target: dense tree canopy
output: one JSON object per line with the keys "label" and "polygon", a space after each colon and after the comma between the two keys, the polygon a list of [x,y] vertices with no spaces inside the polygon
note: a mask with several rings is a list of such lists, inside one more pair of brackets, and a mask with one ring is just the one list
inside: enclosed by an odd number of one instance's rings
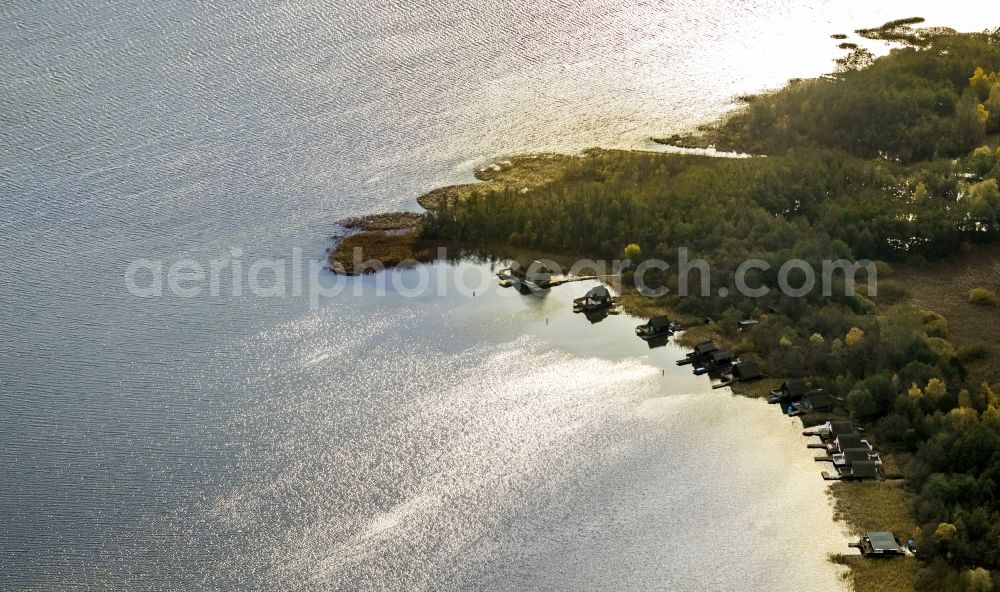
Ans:
{"label": "dense tree canopy", "polygon": [[[889,57],[872,61],[849,56],[836,76],[793,83],[777,92],[755,98],[746,109],[735,114],[715,130],[715,139],[722,148],[770,154],[808,145],[835,148],[866,158],[883,157],[904,162],[911,162],[964,155],[983,140],[991,107],[1000,99],[1000,88],[995,99],[989,98],[1000,79],[1000,34],[993,34],[932,36],[919,47],[909,45],[893,50]],[[1000,129],[1000,110],[988,125],[991,130]]]}

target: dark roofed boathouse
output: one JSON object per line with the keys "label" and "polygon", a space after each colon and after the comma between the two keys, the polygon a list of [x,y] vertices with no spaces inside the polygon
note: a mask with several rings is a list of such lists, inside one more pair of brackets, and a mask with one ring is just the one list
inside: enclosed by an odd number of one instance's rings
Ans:
{"label": "dark roofed boathouse", "polygon": [[745,361],[736,364],[733,366],[732,375],[735,380],[748,381],[762,378],[764,375],[759,365],[754,361]]}
{"label": "dark roofed boathouse", "polygon": [[779,390],[782,397],[787,397],[795,400],[799,399],[808,392],[809,388],[808,385],[804,379],[789,379],[782,384]]}
{"label": "dark roofed boathouse", "polygon": [[892,532],[886,532],[869,532],[857,543],[852,543],[848,546],[858,548],[863,556],[868,557],[888,557],[905,555],[906,552],[899,540]]}
{"label": "dark roofed boathouse", "polygon": [[697,344],[694,349],[694,357],[706,357],[714,352],[719,351],[713,341],[707,341]]}
{"label": "dark roofed boathouse", "polygon": [[518,280],[532,283],[541,287],[547,285],[551,282],[554,272],[538,260],[531,260],[524,257],[519,257],[511,261],[509,267],[510,275]]}
{"label": "dark roofed boathouse", "polygon": [[840,469],[840,475],[841,479],[850,480],[873,479],[878,479],[881,474],[881,461],[867,460],[865,461],[857,461]]}
{"label": "dark roofed boathouse", "polygon": [[824,390],[820,389],[816,389],[808,392],[802,396],[800,401],[792,404],[788,411],[788,415],[802,415],[815,412],[832,410],[834,406],[834,400],[831,395]]}
{"label": "dark roofed boathouse", "polygon": [[861,448],[866,446],[870,447],[865,439],[863,441],[861,434],[856,432],[840,434],[827,445],[829,452],[839,453],[849,449]]}

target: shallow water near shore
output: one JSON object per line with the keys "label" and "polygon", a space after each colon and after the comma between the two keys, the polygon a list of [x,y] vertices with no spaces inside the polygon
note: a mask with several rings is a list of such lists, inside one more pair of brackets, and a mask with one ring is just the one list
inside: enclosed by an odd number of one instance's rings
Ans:
{"label": "shallow water near shore", "polygon": [[413,207],[418,194],[470,178],[472,168],[507,153],[606,147],[646,148],[649,137],[687,131],[732,107],[732,98],[828,71],[840,53],[830,35],[914,14],[968,31],[981,27],[979,3],[642,2],[447,3],[243,2],[89,0],[61,3],[46,1],[5,4],[0,15],[0,214],[0,590],[561,589],[597,588],[695,590],[840,589],[825,553],[844,549],[818,474],[795,424],[761,402],[732,397],[671,364],[679,350],[648,350],[631,332],[636,320],[613,316],[595,325],[568,311],[568,300],[586,285],[568,285],[538,300],[492,291],[468,298],[351,297],[331,298],[314,310],[305,294],[266,298],[230,290],[193,297],[140,298],[126,290],[124,272],[135,259],[214,261],[288,258],[299,248],[307,261],[320,262],[339,218]]}
{"label": "shallow water near shore", "polygon": [[[846,550],[847,538],[832,520],[824,484],[796,420],[783,417],[774,406],[711,389],[709,380],[673,363],[685,352],[672,344],[652,349],[632,332],[639,321],[622,313],[594,323],[571,311],[572,300],[595,282],[570,283],[537,296],[498,287],[494,281],[470,294],[401,296],[390,285],[417,286],[417,270],[354,278],[325,277],[326,283],[342,282],[345,291],[317,309],[272,324],[258,334],[240,336],[205,358],[193,383],[213,385],[213,400],[149,397],[141,409],[123,410],[92,400],[91,417],[137,415],[140,425],[158,426],[147,439],[124,421],[89,438],[102,444],[97,450],[14,447],[15,453],[68,459],[84,454],[98,454],[93,463],[60,473],[62,481],[22,468],[21,473],[47,480],[55,517],[84,545],[91,530],[75,530],[97,507],[141,505],[141,521],[122,521],[95,544],[92,556],[38,554],[47,559],[4,574],[14,588],[23,578],[64,590],[86,583],[126,588],[114,562],[126,543],[128,570],[144,588],[175,589],[524,589],[706,590],[845,589],[826,554]],[[489,278],[493,270],[477,262],[428,266],[430,285],[454,286],[455,276]],[[42,542],[51,532],[30,532],[15,523],[6,540]],[[133,482],[143,481],[143,492],[171,491],[173,497],[143,497]],[[165,426],[142,418],[152,414],[176,418]],[[160,471],[139,473],[152,457],[160,461]],[[785,560],[795,548],[794,569]],[[24,414],[25,400],[11,410]]]}
{"label": "shallow water near shore", "polygon": [[[323,381],[379,385],[380,396],[367,403],[391,418],[392,430],[354,432],[357,453],[343,460],[337,482],[342,492],[316,491],[314,504],[336,512],[355,487],[386,492],[384,499],[367,500],[366,512],[333,530],[319,527],[295,549],[274,549],[305,561],[310,574],[321,564],[327,576],[372,586],[391,580],[404,588],[475,587],[510,590],[538,589],[705,590],[844,589],[826,555],[847,549],[841,526],[833,524],[824,485],[798,421],[782,416],[774,406],[711,389],[709,380],[673,363],[685,353],[672,343],[652,350],[632,332],[639,321],[622,313],[594,323],[571,311],[571,301],[595,283],[583,282],[557,287],[540,297],[494,286],[470,296],[403,298],[393,294],[364,300],[365,318],[381,319],[364,352],[346,359],[374,357],[359,370],[322,361],[304,371],[321,373]],[[287,448],[339,449],[327,425],[311,422],[281,433]],[[329,353],[306,342],[302,346],[313,361]],[[446,274],[449,286],[456,268],[438,263],[434,274]],[[457,271],[470,278],[482,267],[464,262]],[[279,403],[262,415],[280,418],[290,411]],[[325,321],[315,329],[316,338],[330,331],[337,322]],[[332,307],[358,313],[357,302],[337,302]],[[789,549],[796,549],[794,570],[788,565]],[[395,467],[372,475],[371,465]],[[418,353],[407,347],[411,341],[422,344]]]}

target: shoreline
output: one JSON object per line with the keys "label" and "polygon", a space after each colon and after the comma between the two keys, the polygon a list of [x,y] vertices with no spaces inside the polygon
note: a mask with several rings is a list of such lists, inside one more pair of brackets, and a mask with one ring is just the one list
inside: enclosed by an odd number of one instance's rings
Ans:
{"label": "shoreline", "polygon": [[[994,461],[964,462],[933,447],[935,441],[964,442],[998,427],[1000,398],[995,394],[1000,347],[980,334],[1000,287],[983,266],[970,265],[960,291],[931,273],[930,261],[952,261],[976,244],[1000,242],[1000,220],[982,213],[980,205],[1000,200],[996,185],[1000,172],[1000,109],[993,98],[1000,90],[1000,30],[963,34],[943,29],[911,29],[922,20],[912,17],[855,33],[900,43],[902,49],[877,58],[863,47],[848,44],[833,73],[813,80],[791,80],[784,88],[746,99],[744,108],[688,134],[651,141],[674,146],[661,151],[588,150],[577,156],[511,156],[474,172],[478,182],[435,189],[416,200],[426,211],[420,231],[368,235],[377,242],[393,238],[412,251],[416,238],[446,240],[472,252],[527,254],[526,245],[551,252],[597,254],[596,261],[653,259],[655,281],[670,289],[669,295],[649,299],[625,284],[632,272],[606,282],[617,290],[623,311],[644,318],[664,314],[689,326],[675,341],[688,346],[710,339],[747,361],[758,361],[769,376],[805,379],[833,396],[835,411],[802,418],[803,426],[832,419],[848,419],[864,429],[882,456],[881,474],[891,481],[836,483],[826,488],[836,516],[855,534],[891,529],[900,540],[916,539],[919,558],[874,562],[844,550],[828,559],[847,568],[854,592],[914,591],[919,570],[921,585],[971,578],[1000,582],[994,557],[980,549],[989,542],[983,529],[965,527],[964,505],[996,514],[996,501],[981,497],[972,485]],[[682,298],[688,274],[667,275],[665,262],[690,248],[701,261],[702,298]],[[827,263],[851,260],[876,263],[860,285],[870,288],[866,296],[852,290],[858,268],[833,279]],[[923,108],[910,112],[912,85],[945,101],[956,110]],[[751,385],[732,384],[732,394],[759,399],[779,378]],[[938,473],[959,483],[951,493],[926,487]],[[921,282],[910,284],[887,263],[902,261]],[[896,108],[869,113],[856,107],[876,99]],[[911,124],[918,115],[929,126],[937,133],[918,133]],[[953,342],[942,310],[960,321]],[[342,259],[353,242],[340,242],[330,260]],[[747,332],[737,332],[741,318],[758,321]],[[823,297],[813,288],[822,261]],[[747,278],[764,290],[746,293]],[[910,487],[900,487],[904,464]],[[800,271],[790,284],[787,268]],[[690,260],[678,256],[678,270]]]}
{"label": "shoreline", "polygon": [[[388,268],[405,260],[427,262],[433,260],[434,247],[448,244],[462,253],[485,253],[498,259],[511,259],[518,255],[564,261],[582,258],[570,253],[552,253],[520,247],[510,243],[477,244],[443,241],[419,241],[421,223],[432,209],[463,200],[480,191],[519,191],[525,194],[558,174],[563,167],[604,151],[592,150],[577,156],[552,155],[524,156],[498,159],[497,164],[479,169],[474,173],[479,182],[441,187],[424,194],[417,201],[426,212],[386,213],[341,221],[341,225],[355,232],[342,238],[330,253],[331,264],[343,260],[356,247],[383,252],[388,248],[396,254],[385,261]],[[897,592],[913,592],[917,561],[914,557],[878,562],[850,553],[851,548],[828,556],[828,562],[848,568],[842,576],[855,592],[890,590]],[[680,313],[661,299],[645,296],[633,287],[624,287],[621,282],[603,282],[612,284],[620,299],[623,312],[638,318],[666,315],[681,322],[686,328],[675,337],[676,344],[688,347],[710,338],[727,348],[739,349],[739,342],[723,334],[716,321],[705,323],[695,315]],[[834,519],[853,535],[860,535],[869,530],[879,530],[879,516],[860,515],[848,509],[870,507],[873,499],[880,499],[879,492],[884,481],[854,483],[836,482],[825,487]],[[751,383],[734,383],[729,387],[733,395],[750,398],[763,398],[781,382],[781,378],[767,378]],[[894,485],[897,494],[879,505],[882,511],[895,515],[908,516],[909,494]],[[835,413],[810,423],[809,416],[800,417],[802,428],[827,420],[847,418],[842,412],[839,418]],[[666,157],[718,159],[719,155],[682,155],[663,153]],[[887,465],[896,465],[893,453],[882,449]],[[916,527],[910,520],[907,530],[896,535],[909,537]],[[519,166],[529,166],[527,176],[519,176]],[[365,272],[352,267],[345,270],[357,275]],[[905,568],[898,568],[899,563],[905,563]]]}

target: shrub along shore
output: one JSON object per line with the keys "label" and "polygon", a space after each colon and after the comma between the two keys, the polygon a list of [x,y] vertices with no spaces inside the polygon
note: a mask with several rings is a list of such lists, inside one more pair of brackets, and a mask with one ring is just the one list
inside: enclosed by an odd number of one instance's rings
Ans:
{"label": "shrub along shore", "polygon": [[[680,247],[709,263],[712,294],[725,287],[728,296],[679,297],[679,278],[666,273],[646,278],[671,289],[668,295],[650,299],[624,288],[625,309],[646,316],[666,310],[675,317],[714,319],[687,332],[690,340],[711,336],[729,342],[735,352],[761,363],[770,377],[803,377],[844,401],[838,412],[863,425],[906,479],[901,485],[833,486],[836,508],[855,530],[874,528],[883,516],[902,538],[916,538],[918,561],[907,559],[874,563],[845,556],[856,590],[923,590],[940,592],[1000,589],[1000,402],[996,394],[1000,356],[993,336],[973,338],[964,329],[953,337],[948,321],[926,303],[951,305],[946,278],[921,276],[921,270],[947,268],[947,262],[961,259],[975,269],[975,254],[1000,242],[1000,148],[1000,31],[972,34],[913,28],[914,18],[859,32],[862,37],[894,39],[900,46],[876,60],[863,47],[851,46],[833,74],[816,80],[796,81],[773,93],[743,98],[744,107],[684,142],[766,157],[738,159],[593,149],[577,157],[545,156],[510,159],[476,173],[482,183],[444,188],[420,199],[427,211],[409,246],[447,241],[515,250],[586,254],[593,259],[655,258],[674,262]],[[863,273],[855,296],[844,293],[844,276],[838,276],[828,297],[818,289],[798,298],[774,289],[762,297],[742,296],[733,281],[739,264],[757,258],[771,266],[746,275],[749,285],[777,288],[780,265],[793,258],[807,261],[820,277],[824,259],[878,260],[877,293],[869,297]],[[995,324],[996,306],[976,287],[995,292],[1000,281],[994,274],[976,274],[976,284],[955,289],[963,324],[987,331]],[[750,331],[737,333],[738,319],[760,319]],[[800,286],[807,276],[799,270],[788,277],[790,285]],[[343,252],[346,238],[330,258]],[[872,514],[863,508],[889,508]]]}

